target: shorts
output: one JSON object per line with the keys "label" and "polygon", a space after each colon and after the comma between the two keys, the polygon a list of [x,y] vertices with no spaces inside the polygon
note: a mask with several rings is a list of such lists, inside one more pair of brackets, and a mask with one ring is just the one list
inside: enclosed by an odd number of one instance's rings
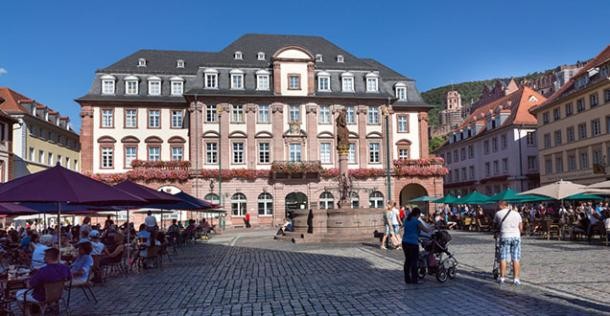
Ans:
{"label": "shorts", "polygon": [[510,255],[511,260],[516,261],[520,261],[521,251],[521,239],[518,237],[513,237],[509,238],[500,238],[500,260],[506,261]]}
{"label": "shorts", "polygon": [[399,235],[400,230],[400,226],[397,224],[393,224],[392,227],[393,225],[394,234]]}
{"label": "shorts", "polygon": [[390,235],[390,234],[392,231],[390,227],[392,227],[388,224],[386,224],[385,227],[385,235]]}

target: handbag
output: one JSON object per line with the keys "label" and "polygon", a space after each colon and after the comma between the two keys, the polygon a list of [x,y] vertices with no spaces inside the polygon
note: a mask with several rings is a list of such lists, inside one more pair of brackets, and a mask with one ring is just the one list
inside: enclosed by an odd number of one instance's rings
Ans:
{"label": "handbag", "polygon": [[498,225],[497,227],[498,227],[494,233],[494,239],[497,239],[500,232],[501,227],[503,223],[506,219],[512,210],[513,209],[509,209],[507,213],[505,215],[501,221]]}

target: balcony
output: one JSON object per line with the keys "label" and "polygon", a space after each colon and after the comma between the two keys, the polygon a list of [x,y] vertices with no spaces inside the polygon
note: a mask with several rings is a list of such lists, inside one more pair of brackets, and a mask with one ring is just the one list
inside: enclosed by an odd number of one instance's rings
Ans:
{"label": "balcony", "polygon": [[439,176],[444,176],[448,173],[448,169],[444,165],[444,160],[440,156],[427,159],[402,159],[394,160],[393,164],[394,166],[394,175],[398,177],[416,177]]}
{"label": "balcony", "polygon": [[293,179],[318,178],[323,169],[319,160],[313,161],[274,161],[271,166],[271,177],[274,179],[282,179],[286,178]]}

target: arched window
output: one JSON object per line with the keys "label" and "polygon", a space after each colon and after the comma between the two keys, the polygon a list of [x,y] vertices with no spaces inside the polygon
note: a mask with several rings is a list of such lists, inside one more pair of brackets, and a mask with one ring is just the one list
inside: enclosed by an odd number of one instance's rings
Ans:
{"label": "arched window", "polygon": [[258,214],[261,215],[272,215],[273,213],[273,198],[271,194],[264,192],[266,193],[261,193],[258,197]]}
{"label": "arched window", "polygon": [[384,198],[382,193],[378,191],[374,191],[376,192],[372,192],[369,197],[369,207],[372,208],[382,208],[383,206],[383,204]]}
{"label": "arched window", "polygon": [[329,192],[325,191],[327,192],[323,192],[320,196],[320,202],[319,200],[320,208],[323,209],[333,209],[334,207],[334,199],[333,195]]}
{"label": "arched window", "polygon": [[220,203],[220,199],[218,195],[214,193],[210,193],[206,195],[205,195],[204,199],[208,201],[212,202],[216,204],[218,204]]}
{"label": "arched window", "polygon": [[246,212],[247,203],[245,194],[239,193],[235,193],[231,198],[231,200],[232,214],[236,216],[244,216]]}
{"label": "arched window", "polygon": [[351,207],[354,209],[359,208],[359,197],[357,192],[350,192],[350,197]]}

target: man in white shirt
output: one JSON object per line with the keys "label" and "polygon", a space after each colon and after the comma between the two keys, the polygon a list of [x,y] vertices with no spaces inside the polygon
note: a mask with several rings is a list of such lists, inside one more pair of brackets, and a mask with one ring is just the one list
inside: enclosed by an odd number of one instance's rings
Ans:
{"label": "man in white shirt", "polygon": [[153,231],[157,225],[156,218],[153,216],[151,211],[149,211],[147,212],[147,216],[145,219],[145,225],[147,226],[147,230],[149,231]]}
{"label": "man in white shirt", "polygon": [[505,201],[499,201],[498,205],[500,209],[495,215],[494,222],[496,228],[499,228],[500,234],[500,276],[498,282],[502,285],[506,279],[507,258],[510,256],[513,266],[514,285],[519,286],[520,284],[520,267],[521,245],[522,219],[520,213],[510,210],[510,209]]}
{"label": "man in white shirt", "polygon": [[46,264],[44,260],[44,256],[45,250],[49,249],[52,245],[53,237],[52,235],[42,235],[40,238],[39,243],[36,243],[34,250],[32,254],[32,261],[31,263],[32,269],[39,269],[45,266]]}

